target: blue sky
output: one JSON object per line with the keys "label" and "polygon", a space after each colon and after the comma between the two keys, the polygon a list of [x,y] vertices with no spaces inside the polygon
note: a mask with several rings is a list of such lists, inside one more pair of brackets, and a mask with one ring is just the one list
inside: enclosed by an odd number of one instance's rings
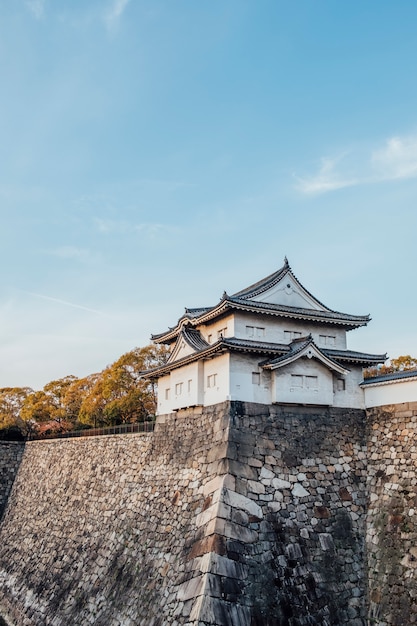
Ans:
{"label": "blue sky", "polygon": [[224,290],[232,293],[281,267],[285,254],[300,281],[329,307],[349,313],[372,315],[369,327],[348,334],[349,348],[392,355],[417,354],[416,304],[417,154],[416,3],[311,1],[179,0],[15,0],[0,3],[0,54],[2,85],[0,104],[0,257],[3,270],[0,293],[0,387],[28,385],[36,388],[68,374],[82,376],[100,370],[131,348],[149,343],[149,337],[175,323],[185,307],[215,305]]}

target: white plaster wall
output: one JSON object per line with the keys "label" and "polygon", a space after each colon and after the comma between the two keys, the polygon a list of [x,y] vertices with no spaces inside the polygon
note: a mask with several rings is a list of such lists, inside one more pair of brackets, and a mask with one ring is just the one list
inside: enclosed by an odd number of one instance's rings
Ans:
{"label": "white plaster wall", "polygon": [[[226,327],[225,337],[231,337],[235,336],[234,315],[228,315],[220,320],[213,323],[203,324],[197,326],[197,330],[199,330],[205,340],[212,344],[218,341],[218,332]],[[209,342],[209,335],[213,336]]]}
{"label": "white plaster wall", "polygon": [[[228,400],[230,395],[229,386],[229,382],[230,378],[229,374],[230,362],[230,354],[226,353],[217,357],[204,362],[204,367],[203,386],[204,390],[203,397],[203,405],[207,406]],[[216,376],[216,385],[213,387],[208,387],[208,377],[215,374]]]}
{"label": "white plaster wall", "polygon": [[[328,369],[313,359],[306,359],[302,358],[282,368],[274,370],[273,382],[272,401],[276,402],[333,405],[333,375]],[[305,376],[317,376],[318,380],[318,384],[317,389],[309,389],[293,386],[292,375]]]}
{"label": "white plaster wall", "polygon": [[[199,405],[203,403],[203,362],[196,362],[182,367],[172,371],[170,375],[160,378],[158,382],[158,414],[162,414],[169,413],[176,409]],[[181,393],[176,393],[176,385],[181,384],[182,382]],[[169,399],[166,398],[166,389],[170,388]]]}
{"label": "white plaster wall", "polygon": [[176,361],[191,354],[196,351],[181,337],[178,342],[174,346],[171,352],[170,360]]}
{"label": "white plaster wall", "polygon": [[[278,343],[287,343],[289,342],[283,331],[301,332],[304,337],[311,333],[316,344],[321,347],[333,349],[346,349],[346,332],[343,328],[339,328],[335,326],[321,325],[314,325],[298,321],[282,319],[264,315],[235,313],[234,326],[235,336],[238,338],[249,339],[246,326],[261,327],[265,327],[265,333],[263,337],[253,337],[254,340]],[[324,345],[320,339],[320,335],[330,335],[335,337],[335,345]]]}
{"label": "white plaster wall", "polygon": [[[258,364],[260,359],[249,355],[239,354],[231,354],[230,377],[230,394],[231,400],[237,400],[269,404],[271,403],[271,372],[263,370]],[[260,373],[260,385],[252,383],[252,372]]]}
{"label": "white plaster wall", "polygon": [[360,384],[363,379],[362,367],[351,367],[349,373],[343,377],[345,381],[345,391],[338,390],[337,381],[337,376],[335,376],[334,385],[334,395],[333,406],[340,407],[364,409],[365,407],[365,399],[363,390]]}
{"label": "white plaster wall", "polygon": [[308,308],[318,310],[324,310],[315,301],[315,300],[301,290],[291,276],[287,274],[286,276],[273,287],[267,291],[253,298],[253,300],[290,306]]}
{"label": "white plaster wall", "polygon": [[412,380],[398,380],[378,385],[364,386],[365,404],[366,408],[394,404],[398,404],[406,402],[417,402],[417,379]]}
{"label": "white plaster wall", "polygon": [[158,395],[157,410],[157,414],[163,414],[171,412],[171,400],[166,400],[165,396],[166,390],[171,388],[170,375],[160,377],[158,380]]}

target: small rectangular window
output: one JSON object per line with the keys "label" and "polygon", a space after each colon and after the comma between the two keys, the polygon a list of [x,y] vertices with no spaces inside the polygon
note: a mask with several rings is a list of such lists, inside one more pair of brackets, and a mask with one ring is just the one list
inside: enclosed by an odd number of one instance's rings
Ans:
{"label": "small rectangular window", "polygon": [[260,385],[260,373],[258,372],[252,372],[252,383],[255,385]]}
{"label": "small rectangular window", "polygon": [[169,400],[170,396],[170,388],[166,388],[168,389],[165,389],[165,400]]}
{"label": "small rectangular window", "polygon": [[208,388],[212,388],[216,386],[217,374],[212,374],[207,376],[207,386]]}
{"label": "small rectangular window", "polygon": [[335,346],[336,342],[336,338],[335,336],[323,335],[319,335],[319,341],[320,345],[327,346]]}
{"label": "small rectangular window", "polygon": [[265,335],[265,328],[263,327],[256,327],[255,329],[256,337],[259,338],[263,338]]}
{"label": "small rectangular window", "polygon": [[291,386],[294,387],[302,388],[303,386],[303,376],[301,375],[293,375],[295,374],[291,375]]}
{"label": "small rectangular window", "polygon": [[302,336],[302,333],[298,331],[285,331],[284,329],[284,341],[289,343],[290,342]]}
{"label": "small rectangular window", "polygon": [[252,337],[254,336],[254,332],[255,328],[252,326],[246,326],[246,335],[251,338]]}
{"label": "small rectangular window", "polygon": [[337,390],[340,391],[345,391],[346,387],[346,383],[345,379],[337,379]]}
{"label": "small rectangular window", "polygon": [[226,336],[227,331],[227,327],[218,330],[217,335],[218,339],[219,339]]}
{"label": "small rectangular window", "polygon": [[175,391],[176,395],[180,395],[182,394],[182,390],[183,384],[182,382],[175,384]]}
{"label": "small rectangular window", "polygon": [[318,377],[316,376],[305,376],[305,387],[308,389],[312,389],[314,390],[318,388]]}
{"label": "small rectangular window", "polygon": [[191,392],[192,386],[192,379],[189,379],[187,384],[187,388],[188,392]]}
{"label": "small rectangular window", "polygon": [[207,339],[208,341],[208,343],[212,343],[212,334],[209,334]]}

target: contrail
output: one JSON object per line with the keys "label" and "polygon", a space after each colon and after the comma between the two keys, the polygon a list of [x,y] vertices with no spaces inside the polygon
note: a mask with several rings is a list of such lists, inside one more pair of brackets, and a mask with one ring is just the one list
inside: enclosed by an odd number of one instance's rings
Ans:
{"label": "contrail", "polygon": [[27,291],[23,291],[23,293],[39,298],[43,299],[70,307],[79,309],[103,316],[108,316],[108,315],[98,310],[94,309],[81,305],[70,302],[56,298],[37,293]]}

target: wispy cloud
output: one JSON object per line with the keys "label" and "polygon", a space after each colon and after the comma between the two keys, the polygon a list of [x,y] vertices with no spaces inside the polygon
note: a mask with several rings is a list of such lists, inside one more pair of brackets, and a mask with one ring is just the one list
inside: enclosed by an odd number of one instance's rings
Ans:
{"label": "wispy cloud", "polygon": [[108,8],[104,15],[104,21],[108,30],[110,31],[114,30],[117,26],[130,0],[113,0],[111,4]]}
{"label": "wispy cloud", "polygon": [[298,181],[298,188],[302,193],[309,194],[316,194],[328,192],[358,184],[358,178],[347,176],[341,172],[336,171],[336,167],[340,161],[345,157],[343,155],[332,158],[326,157],[321,158],[321,164],[318,173],[312,176],[304,178],[296,177]]}
{"label": "wispy cloud", "polygon": [[71,246],[63,246],[53,249],[46,250],[45,253],[59,258],[66,259],[72,259],[76,260],[83,261],[87,260],[91,258],[91,254],[89,250],[75,247]]}
{"label": "wispy cloud", "polygon": [[178,230],[176,227],[165,224],[148,222],[138,223],[132,223],[126,220],[115,220],[99,218],[95,218],[94,222],[98,231],[102,233],[124,234],[133,233],[140,233],[151,239],[155,238],[159,235],[166,233],[170,234]]}
{"label": "wispy cloud", "polygon": [[101,311],[88,307],[57,298],[33,292],[27,291],[22,292],[31,296],[58,304],[82,310],[102,316],[108,316]]}
{"label": "wispy cloud", "polygon": [[369,148],[365,153],[359,150],[346,152],[335,157],[323,157],[320,161],[320,167],[315,174],[308,176],[295,176],[297,189],[302,193],[308,195],[320,194],[352,186],[404,179],[417,178],[417,134],[412,134],[404,137],[397,136],[390,138],[384,142],[383,146],[379,148]]}
{"label": "wispy cloud", "polygon": [[36,19],[41,19],[43,16],[45,12],[45,0],[26,0],[26,5],[29,9]]}

